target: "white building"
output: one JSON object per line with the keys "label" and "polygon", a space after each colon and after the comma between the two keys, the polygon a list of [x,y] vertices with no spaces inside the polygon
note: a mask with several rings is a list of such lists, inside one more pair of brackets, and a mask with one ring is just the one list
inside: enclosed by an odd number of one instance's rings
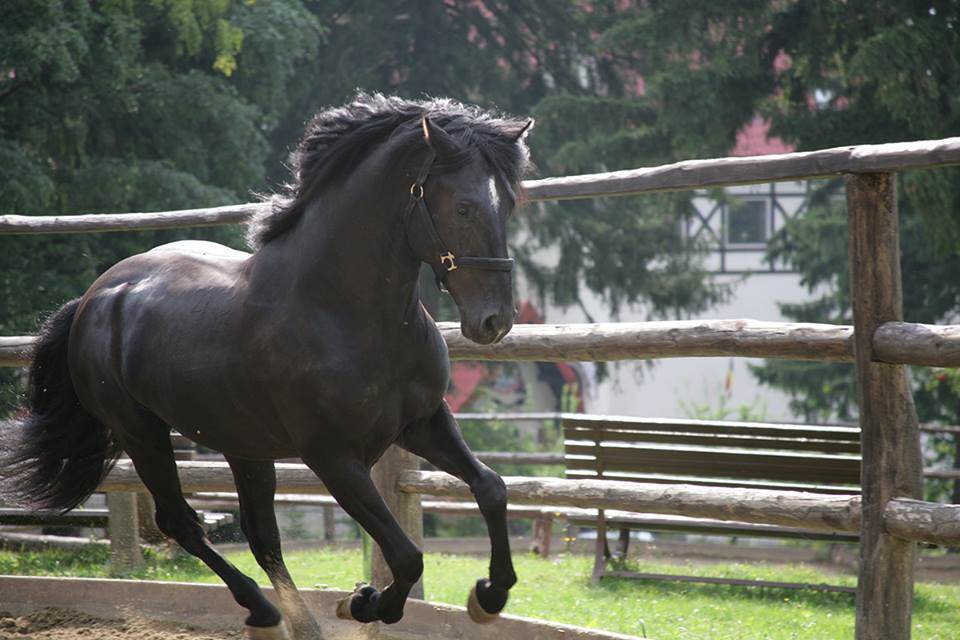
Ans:
{"label": "white building", "polygon": [[[746,318],[769,321],[785,321],[777,303],[803,302],[810,294],[801,286],[798,275],[782,265],[764,263],[768,239],[791,217],[802,213],[806,198],[807,184],[802,182],[755,185],[727,189],[728,200],[718,202],[699,192],[693,201],[696,212],[684,230],[688,237],[707,241],[716,248],[708,254],[707,266],[719,282],[731,283],[734,288],[730,301],[701,314],[706,319]],[[748,408],[753,417],[774,420],[791,420],[787,396],[780,391],[760,386],[748,369],[748,363],[760,364],[760,360],[739,358],[678,358],[657,360],[647,365],[628,362],[610,365],[610,377],[587,390],[584,402],[586,412],[653,417],[693,417],[694,413],[719,411],[723,405],[734,419],[740,407]],[[545,321],[551,323],[587,322],[587,313],[597,322],[613,320],[603,302],[588,289],[581,291],[586,313],[580,308],[549,308],[543,311]],[[648,316],[643,308],[621,310],[619,321],[642,321]],[[517,290],[521,299],[533,296],[521,281]]]}

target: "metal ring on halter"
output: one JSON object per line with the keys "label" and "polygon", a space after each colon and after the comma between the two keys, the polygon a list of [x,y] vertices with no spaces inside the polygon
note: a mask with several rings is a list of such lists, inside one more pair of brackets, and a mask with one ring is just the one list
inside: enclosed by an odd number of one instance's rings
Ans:
{"label": "metal ring on halter", "polygon": [[413,183],[410,188],[410,194],[413,199],[418,201],[423,199],[424,195],[424,189],[422,184],[418,183]]}

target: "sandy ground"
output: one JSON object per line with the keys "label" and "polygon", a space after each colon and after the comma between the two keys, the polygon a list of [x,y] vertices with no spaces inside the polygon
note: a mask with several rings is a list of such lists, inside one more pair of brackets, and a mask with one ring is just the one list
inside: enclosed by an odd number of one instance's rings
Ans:
{"label": "sandy ground", "polygon": [[198,628],[173,620],[162,621],[132,617],[128,618],[99,618],[65,608],[40,608],[25,615],[16,616],[6,612],[0,612],[0,640],[219,640],[239,640],[245,637],[244,631],[228,630],[213,631]]}

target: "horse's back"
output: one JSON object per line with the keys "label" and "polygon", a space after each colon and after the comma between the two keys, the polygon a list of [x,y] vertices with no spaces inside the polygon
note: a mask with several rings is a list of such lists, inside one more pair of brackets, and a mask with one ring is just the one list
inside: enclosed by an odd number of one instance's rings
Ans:
{"label": "horse's back", "polygon": [[233,249],[224,245],[208,241],[196,240],[184,240],[165,244],[152,249],[147,253],[162,253],[171,252],[204,256],[220,256],[237,260],[245,260],[250,257],[249,253]]}
{"label": "horse's back", "polygon": [[92,284],[82,299],[79,315],[92,313],[96,309],[105,310],[109,308],[116,314],[118,304],[126,308],[121,311],[133,313],[152,311],[156,313],[175,313],[181,311],[184,304],[217,303],[221,294],[230,295],[231,291],[244,283],[244,263],[251,255],[213,242],[188,240],[169,243],[122,260],[106,271]]}
{"label": "horse's back", "polygon": [[245,285],[244,265],[249,255],[212,242],[182,241],[161,246],[118,262],[96,280],[83,297],[70,336],[70,363],[76,385],[93,389],[90,380],[139,395],[138,391],[152,386],[169,389],[175,371],[216,364],[214,358],[232,338],[231,328]]}

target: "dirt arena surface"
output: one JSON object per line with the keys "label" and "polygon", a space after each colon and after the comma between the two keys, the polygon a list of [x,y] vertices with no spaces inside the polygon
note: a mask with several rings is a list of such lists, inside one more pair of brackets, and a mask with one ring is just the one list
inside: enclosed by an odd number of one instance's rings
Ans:
{"label": "dirt arena surface", "polygon": [[133,616],[121,618],[96,617],[67,608],[39,608],[24,615],[15,615],[8,612],[0,612],[0,640],[239,640],[245,637],[244,631],[223,629],[218,630],[202,629],[173,620],[156,620]]}

